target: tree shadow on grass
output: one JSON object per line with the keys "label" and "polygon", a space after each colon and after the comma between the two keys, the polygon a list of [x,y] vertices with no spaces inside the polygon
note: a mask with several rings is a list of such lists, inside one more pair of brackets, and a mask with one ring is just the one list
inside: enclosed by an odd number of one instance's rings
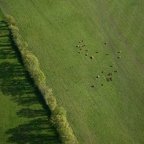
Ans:
{"label": "tree shadow on grass", "polygon": [[12,49],[10,48],[2,48],[4,49],[0,49],[0,59],[11,59],[16,58],[16,56],[14,52],[10,50]]}
{"label": "tree shadow on grass", "polygon": [[45,116],[47,114],[45,110],[39,109],[41,110],[33,110],[29,108],[24,108],[26,109],[23,109],[18,112],[17,111],[17,115],[20,117],[29,118],[34,118],[42,116]]}
{"label": "tree shadow on grass", "polygon": [[[5,42],[6,37],[1,39],[1,43],[3,40],[3,44],[0,44],[0,89],[2,92],[2,94],[6,96],[6,95],[10,96],[12,101],[16,103],[17,103],[18,106],[24,106],[25,108],[18,111],[17,114],[19,117],[24,118],[28,121],[27,122],[18,126],[14,128],[12,128],[6,131],[6,134],[10,136],[9,137],[7,141],[8,143],[27,144],[27,143],[32,144],[54,144],[61,143],[59,139],[59,137],[55,130],[51,125],[48,119],[50,118],[51,113],[49,108],[45,103],[44,99],[43,99],[41,94],[35,86],[33,81],[30,77],[28,73],[25,69],[22,62],[20,54],[17,48],[13,42],[11,37],[9,37],[9,39],[8,43],[10,42],[10,44],[5,44]],[[0,27],[0,33],[3,32],[1,36],[5,36],[6,33],[10,33],[8,30],[3,27]],[[42,108],[38,109],[30,109],[31,106],[37,104],[41,105]]]}
{"label": "tree shadow on grass", "polygon": [[5,35],[0,36],[0,38],[6,38],[10,36],[9,34],[5,34]]}
{"label": "tree shadow on grass", "polygon": [[26,75],[24,71],[22,70],[24,69],[17,69],[17,67],[21,68],[20,67],[18,64],[16,67],[16,65],[9,62],[4,62],[0,64],[0,72],[1,72],[0,76],[1,86],[0,85],[1,90],[4,95],[9,95],[13,96],[26,94],[28,92],[32,92],[34,91],[34,87],[30,86],[26,78],[24,80],[24,78]]}
{"label": "tree shadow on grass", "polygon": [[8,138],[8,142],[10,143],[25,144],[54,144],[58,144],[59,142],[55,133],[55,131],[53,131],[47,119],[42,118],[38,118],[38,119],[33,120],[27,123],[17,126],[16,128],[10,129],[5,133],[11,136]]}

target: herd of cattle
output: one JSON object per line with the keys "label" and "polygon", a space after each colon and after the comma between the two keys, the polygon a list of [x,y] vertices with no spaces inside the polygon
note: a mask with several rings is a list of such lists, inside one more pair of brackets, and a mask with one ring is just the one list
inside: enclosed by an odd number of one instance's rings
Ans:
{"label": "herd of cattle", "polygon": [[[85,45],[77,45],[76,47],[80,48],[79,54],[80,53],[81,55],[81,53],[85,46],[86,48],[87,44],[83,44]],[[109,82],[113,80],[112,76],[113,74],[113,72],[110,72],[109,75],[110,76],[112,77],[107,78],[107,82],[108,80]],[[88,53],[89,49],[84,50],[88,52],[84,55],[88,56]],[[81,40],[80,42],[79,40],[79,43],[83,43],[84,41],[85,40]],[[92,59],[94,59],[94,56],[89,57]],[[118,56],[118,59],[121,59],[121,56]],[[117,70],[113,71],[117,73],[119,71]],[[101,77],[99,75],[98,74],[97,78]],[[96,51],[96,53],[99,53],[99,51]],[[111,65],[111,67],[114,67],[114,65]],[[102,71],[102,73],[105,73],[105,71]],[[95,85],[92,85],[92,87],[95,87]],[[104,86],[104,82],[103,84],[100,85]],[[107,43],[105,43],[103,44],[107,45]],[[121,51],[120,51],[117,53],[121,53]],[[108,53],[105,55],[109,55],[109,53]]]}

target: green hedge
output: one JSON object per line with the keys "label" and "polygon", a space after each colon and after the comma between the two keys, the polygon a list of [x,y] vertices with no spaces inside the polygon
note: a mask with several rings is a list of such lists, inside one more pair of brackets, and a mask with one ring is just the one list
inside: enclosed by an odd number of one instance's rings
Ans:
{"label": "green hedge", "polygon": [[78,144],[78,142],[76,138],[73,133],[73,131],[70,126],[67,120],[66,116],[66,112],[63,107],[57,105],[57,102],[55,97],[53,96],[52,89],[47,86],[46,83],[46,79],[44,73],[40,70],[39,63],[38,59],[37,58],[32,52],[28,50],[28,44],[25,42],[24,41],[22,37],[19,33],[19,29],[16,27],[16,23],[15,19],[11,16],[9,15],[5,15],[5,21],[11,31],[11,34],[14,42],[18,49],[21,54],[22,59],[25,67],[29,73],[31,78],[33,79],[35,84],[41,93],[46,103],[50,109],[52,114],[51,115],[51,122],[52,124],[56,129],[60,136],[61,140],[63,144]]}

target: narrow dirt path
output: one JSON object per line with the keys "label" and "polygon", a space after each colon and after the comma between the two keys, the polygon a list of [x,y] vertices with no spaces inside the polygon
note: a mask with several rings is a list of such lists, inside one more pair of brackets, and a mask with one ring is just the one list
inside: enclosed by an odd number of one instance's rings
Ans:
{"label": "narrow dirt path", "polygon": [[121,32],[117,26],[116,25],[108,10],[106,6],[103,1],[104,0],[101,0],[101,3],[104,8],[105,12],[108,16],[110,21],[117,32],[120,38],[129,52],[133,58],[138,67],[142,74],[144,74],[144,71],[141,66],[137,58],[128,44],[124,38]]}

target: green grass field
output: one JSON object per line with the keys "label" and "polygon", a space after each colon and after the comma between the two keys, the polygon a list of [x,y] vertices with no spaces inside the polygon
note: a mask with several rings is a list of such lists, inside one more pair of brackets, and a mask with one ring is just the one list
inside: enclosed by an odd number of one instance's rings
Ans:
{"label": "green grass field", "polygon": [[[103,0],[88,0],[82,1],[78,0],[74,1],[70,0],[69,1],[63,0],[59,1],[45,0],[42,1],[38,0],[23,1],[19,0],[2,0],[0,3],[5,12],[14,16],[18,24],[21,34],[28,43],[30,48],[39,60],[41,69],[45,74],[47,79],[47,83],[49,87],[53,88],[53,92],[57,99],[58,103],[66,109],[68,120],[80,144],[140,144],[144,143],[144,82],[143,84],[144,78],[144,52],[143,48],[144,44],[143,38],[144,12],[144,1],[140,0],[125,0],[121,1]],[[85,40],[83,44],[87,44],[87,48],[83,49],[81,54],[77,53],[80,51],[76,46],[81,39]],[[113,74],[113,81],[109,83],[106,79],[111,71]],[[86,53],[85,49],[89,49],[88,56],[85,56]],[[95,77],[100,74],[100,79]],[[94,59],[89,58],[94,55]],[[121,59],[116,58],[121,55]],[[104,69],[106,73],[101,73]],[[90,87],[95,84],[94,88]],[[107,45],[103,44],[107,41]],[[95,52],[99,50],[99,54]],[[104,86],[100,85],[104,82]],[[113,71],[118,70],[118,73]],[[123,51],[120,53],[117,51]],[[109,66],[114,65],[114,67]]]}
{"label": "green grass field", "polygon": [[37,143],[35,144],[60,143],[58,137],[55,130],[53,129],[48,120],[50,114],[48,109],[45,105],[39,93],[35,87],[32,81],[29,77],[27,72],[25,71],[21,60],[20,55],[17,51],[17,49],[14,45],[11,38],[8,28],[3,21],[3,16],[0,10],[0,144],[8,144],[12,143],[19,144],[32,144]]}

